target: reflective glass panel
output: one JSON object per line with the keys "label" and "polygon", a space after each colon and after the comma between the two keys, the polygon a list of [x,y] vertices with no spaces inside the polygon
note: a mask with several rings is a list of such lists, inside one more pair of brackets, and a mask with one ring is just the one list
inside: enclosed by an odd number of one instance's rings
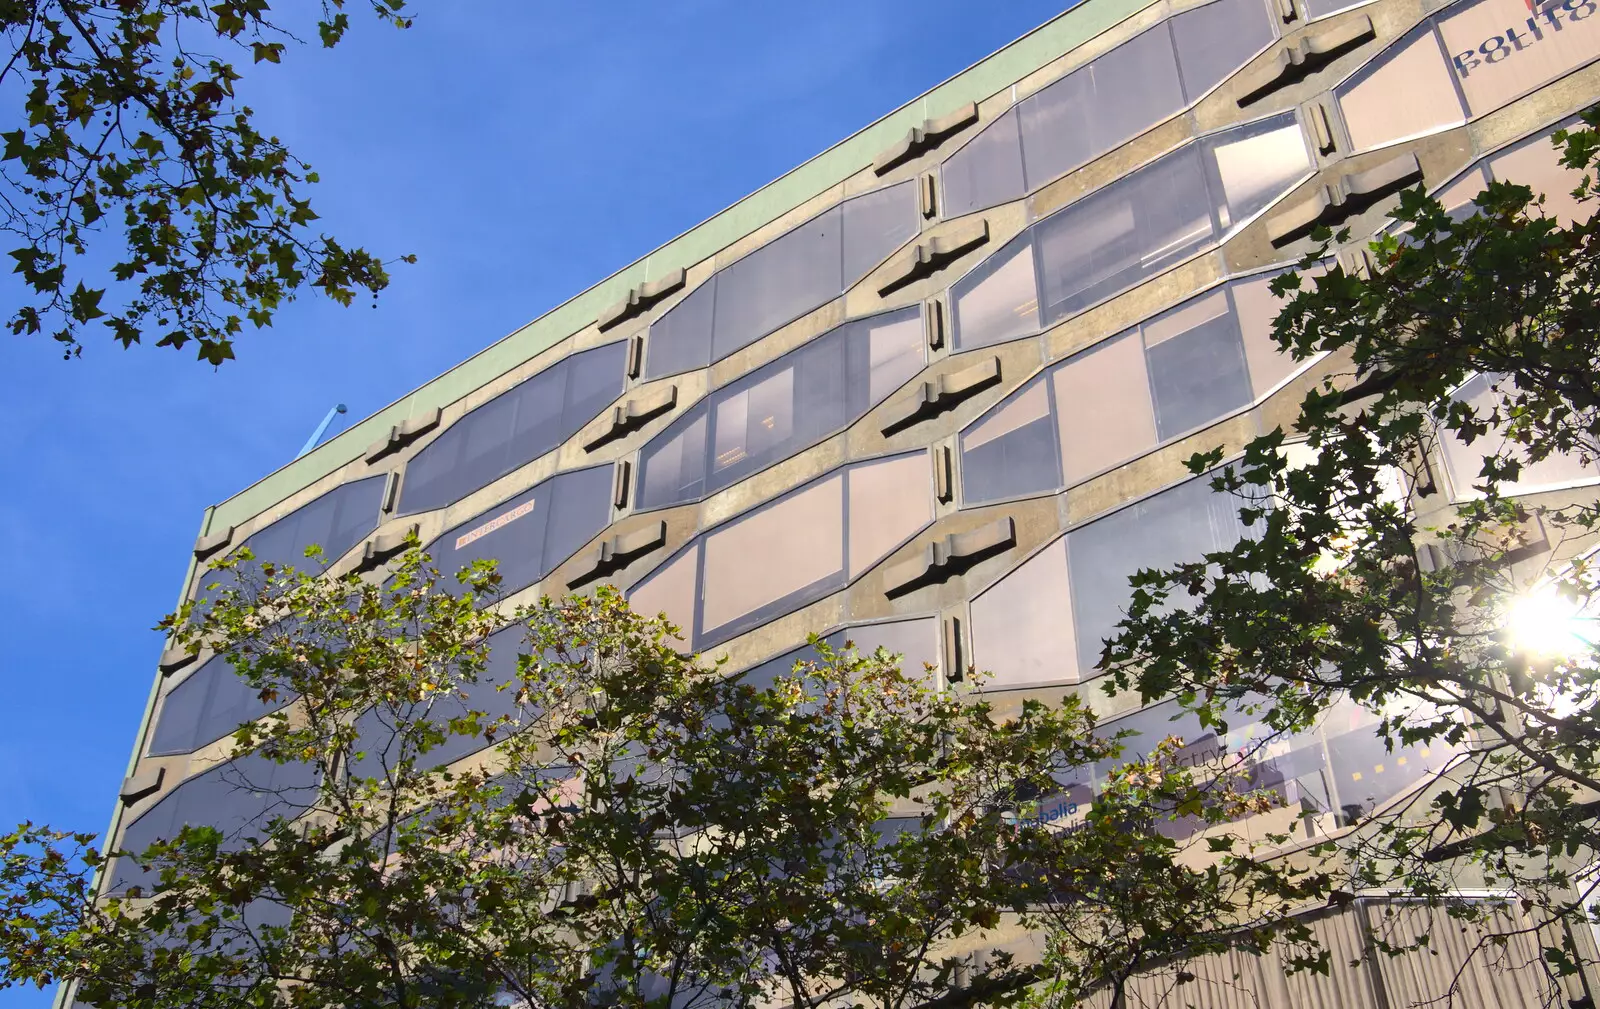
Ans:
{"label": "reflective glass panel", "polygon": [[1600,23],[1593,0],[1560,0],[1531,6],[1521,0],[1479,0],[1447,9],[1435,18],[1450,64],[1473,115],[1484,114],[1600,56]]}
{"label": "reflective glass panel", "polygon": [[559,474],[451,529],[426,547],[449,587],[462,592],[451,579],[459,571],[477,560],[496,559],[501,592],[508,595],[543,578],[609,523],[613,466],[607,465]]}
{"label": "reflective glass panel", "polygon": [[1068,360],[1053,372],[1064,477],[1069,485],[1152,448],[1157,443],[1149,382],[1142,345],[1136,331],[1106,342]]}
{"label": "reflective glass panel", "polygon": [[1242,530],[1237,517],[1238,502],[1231,495],[1212,493],[1209,476],[1201,476],[1091,523],[1068,535],[1075,624],[1080,671],[1096,667],[1106,637],[1113,636],[1131,595],[1128,580],[1137,570],[1199,560],[1206,553],[1230,547],[1239,540]]}
{"label": "reflective glass panel", "polygon": [[981,347],[1035,333],[1039,328],[1038,298],[1034,259],[1029,235],[1025,233],[996,254],[977,266],[951,289],[955,320],[953,343],[958,350]]}
{"label": "reflective glass panel", "polygon": [[[1544,212],[1565,228],[1579,220],[1588,220],[1594,213],[1594,202],[1580,203],[1571,196],[1583,174],[1561,166],[1558,153],[1547,132],[1523,141],[1490,157],[1487,164],[1494,179],[1529,186],[1535,193],[1544,195]],[[1476,195],[1482,184],[1470,195]]]}
{"label": "reflective glass panel", "polygon": [[638,613],[651,617],[662,615],[672,624],[680,629],[682,639],[687,643],[692,642],[696,621],[700,549],[700,544],[696,542],[669,561],[632,590],[628,597],[631,608]]}
{"label": "reflective glass panel", "polygon": [[1146,31],[1040,91],[1019,105],[1026,185],[1031,190],[1083,164],[1175,113],[1185,104],[1168,26],[1164,23]]}
{"label": "reflective glass panel", "polygon": [[[914,619],[854,626],[835,631],[825,636],[827,644],[839,651],[852,643],[860,656],[871,656],[879,647],[900,658],[901,673],[913,678],[925,672],[929,666],[936,670],[941,666],[938,618]],[[740,681],[759,691],[772,687],[779,676],[791,676],[797,662],[817,660],[817,652],[808,645],[757,664],[737,675]]]}
{"label": "reflective glass panel", "polygon": [[951,218],[1012,201],[1025,195],[1027,188],[1024,178],[1017,111],[1013,109],[996,119],[979,134],[947,159],[941,169],[945,217]]}
{"label": "reflective glass panel", "polygon": [[854,579],[933,520],[932,475],[928,460],[920,453],[851,466],[847,471],[848,555],[847,577]]}
{"label": "reflective glass panel", "polygon": [[918,212],[914,181],[875,191],[847,201],[843,205],[843,262],[842,289],[853,284],[872,270],[919,231]]}
{"label": "reflective glass panel", "polygon": [[719,271],[713,325],[713,360],[719,360],[834,297],[842,290],[841,209],[833,208]]}
{"label": "reflective glass panel", "polygon": [[[120,847],[137,855],[158,840],[172,840],[185,825],[214,827],[223,834],[222,847],[225,851],[241,850],[259,836],[275,817],[294,819],[305,812],[316,801],[319,779],[313,766],[300,763],[279,764],[251,753],[186,780],[125,828]],[[158,882],[158,873],[142,871],[128,859],[119,859],[112,890],[121,891],[134,884],[149,888]]]}
{"label": "reflective glass panel", "polygon": [[229,735],[244,723],[254,721],[283,707],[291,698],[266,701],[238,675],[225,656],[218,655],[211,658],[170,691],[164,699],[153,730],[149,753],[153,756],[187,753]]}
{"label": "reflective glass panel", "polygon": [[971,608],[974,666],[990,675],[982,682],[984,687],[1000,689],[1052,682],[1075,682],[1079,674],[1069,589],[1066,538],[1058,539],[972,601]]}
{"label": "reflective glass panel", "polygon": [[1242,127],[1203,141],[1213,172],[1213,199],[1221,227],[1228,230],[1261,210],[1311,172],[1313,165],[1303,132],[1292,114],[1284,114]]}
{"label": "reflective glass panel", "polygon": [[710,365],[712,357],[713,312],[717,277],[713,275],[670,310],[653,322],[649,327],[643,375],[646,380],[694,370]]}
{"label": "reflective glass panel", "polygon": [[926,353],[919,308],[911,308],[846,324],[710,394],[643,449],[638,507],[651,508],[696,500],[790,456],[848,426],[922,369]]}
{"label": "reflective glass panel", "polygon": [[1466,119],[1447,64],[1430,25],[1425,24],[1386,51],[1379,59],[1336,90],[1338,102],[1355,150],[1364,150],[1461,124]]}
{"label": "reflective glass panel", "polygon": [[1254,396],[1265,396],[1306,363],[1296,362],[1290,353],[1280,350],[1273,337],[1273,323],[1285,302],[1271,293],[1270,284],[1276,274],[1267,274],[1230,284],[1229,293],[1238,318]]}
{"label": "reflective glass panel", "polygon": [[[1501,430],[1492,429],[1469,445],[1452,435],[1444,434],[1440,439],[1440,445],[1457,499],[1464,499],[1479,496],[1483,463],[1488,456],[1502,453],[1509,447]],[[1524,462],[1516,481],[1501,484],[1501,492],[1525,492],[1596,479],[1600,474],[1592,464],[1586,464],[1576,455],[1554,454],[1531,464],[1522,450],[1512,447],[1512,455]],[[1470,404],[1480,418],[1486,417],[1498,398],[1495,383],[1507,381],[1480,375],[1463,385],[1454,395],[1454,399]]]}
{"label": "reflective glass panel", "polygon": [[556,448],[592,420],[623,391],[626,345],[620,342],[571,355],[459,419],[407,463],[399,510],[402,514],[427,511],[450,504]]}
{"label": "reflective glass panel", "polygon": [[1276,34],[1271,16],[1262,0],[1220,0],[1179,14],[1170,20],[1187,101],[1194,102],[1251,59],[1274,40]]}
{"label": "reflective glass panel", "polygon": [[1230,311],[1226,291],[1218,290],[1144,325],[1144,338],[1159,435],[1164,440],[1206,423],[1252,401],[1252,392],[1237,321]]}
{"label": "reflective glass panel", "polygon": [[1212,240],[1215,230],[1210,211],[1201,150],[1192,144],[1082,199],[1034,226],[1033,237],[1038,253],[1043,322],[1048,326],[1176,263]]}
{"label": "reflective glass panel", "polygon": [[1050,394],[1045,377],[1035,379],[962,434],[960,442],[963,502],[970,505],[1045,492],[1058,488],[1061,481],[1055,423],[1051,413]]}

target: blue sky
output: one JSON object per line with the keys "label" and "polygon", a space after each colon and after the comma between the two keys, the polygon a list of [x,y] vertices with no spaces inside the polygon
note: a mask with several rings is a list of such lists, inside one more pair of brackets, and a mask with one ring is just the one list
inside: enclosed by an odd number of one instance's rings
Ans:
{"label": "blue sky", "polygon": [[[105,829],[162,644],[150,627],[174,604],[202,511],[289,460],[334,401],[346,402],[354,420],[380,407],[1061,11],[1066,4],[1039,0],[814,0],[796,5],[710,0],[603,4],[417,0],[417,27],[402,33],[363,22],[336,51],[292,51],[284,66],[248,78],[242,97],[324,177],[313,200],[329,232],[387,254],[416,253],[376,308],[306,300],[281,314],[275,328],[240,340],[238,360],[217,371],[167,349],[90,345],[80,361],[65,362],[44,339],[0,339],[0,559],[0,687],[0,830],[26,818],[80,831]],[[49,993],[0,991],[0,1009],[46,1007]]]}

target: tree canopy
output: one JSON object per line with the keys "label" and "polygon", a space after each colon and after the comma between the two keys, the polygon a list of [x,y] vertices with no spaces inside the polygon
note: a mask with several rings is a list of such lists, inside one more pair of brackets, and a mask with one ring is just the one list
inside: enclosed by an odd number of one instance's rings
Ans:
{"label": "tree canopy", "polygon": [[[268,0],[228,0],[205,4],[178,0],[11,0],[0,5],[0,33],[6,41],[0,84],[16,107],[0,137],[0,225],[18,244],[8,252],[26,295],[7,321],[14,335],[46,334],[74,357],[99,328],[124,347],[147,341],[175,349],[194,344],[200,359],[215,365],[233,357],[234,339],[248,327],[267,327],[279,308],[311,287],[347,306],[363,291],[375,297],[390,280],[381,258],[315,230],[318,217],[304,191],[318,176],[279,139],[263,129],[235,91],[243,76],[233,60],[277,65],[308,30],[326,47],[336,46],[351,26],[345,0],[322,0],[319,13],[297,9],[282,23]],[[408,28],[405,0],[357,0],[387,24]]]}

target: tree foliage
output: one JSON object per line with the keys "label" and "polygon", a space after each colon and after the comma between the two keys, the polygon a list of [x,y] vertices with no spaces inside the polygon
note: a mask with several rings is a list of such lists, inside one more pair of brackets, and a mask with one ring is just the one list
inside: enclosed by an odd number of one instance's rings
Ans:
{"label": "tree foliage", "polygon": [[[1202,866],[1172,819],[1222,824],[1266,802],[1243,783],[1176,759],[1176,740],[1126,763],[1073,829],[1054,829],[1030,812],[1078,770],[1118,753],[1081,702],[1028,703],[1002,718],[987,704],[933,688],[890,656],[827,648],[771,684],[753,684],[676,650],[668,624],[634,615],[611,589],[515,610],[487,606],[498,577],[484,564],[447,586],[414,550],[385,584],[251,565],[199,612],[168,619],[179,641],[218,650],[260,696],[296,702],[234,735],[235,754],[251,754],[265,815],[246,827],[191,826],[110,863],[83,837],[26,826],[0,842],[7,924],[0,931],[0,984],[74,982],[80,1001],[126,1007],[424,1005],[874,1005],[937,1007],[1076,999],[1180,953],[1265,941],[1287,906],[1317,883],[1261,871],[1246,849]],[[299,767],[319,783],[308,793],[283,784],[279,768]],[[1016,958],[993,937],[1024,936],[1042,955]],[[515,663],[504,655],[507,626],[519,637]],[[98,901],[88,877],[103,869]]]}
{"label": "tree foliage", "polygon": [[[0,130],[0,225],[18,244],[9,253],[26,294],[8,321],[13,334],[47,334],[74,357],[97,324],[125,348],[153,336],[155,345],[180,348],[194,342],[200,358],[215,365],[233,357],[233,341],[245,326],[267,327],[280,307],[311,286],[346,306],[363,290],[376,296],[389,282],[382,260],[314,229],[317,218],[303,190],[318,177],[277,138],[260,130],[253,112],[235,93],[242,75],[231,60],[247,56],[255,64],[280,63],[297,39],[295,23],[278,24],[269,0],[8,0],[0,5],[0,33],[6,41],[0,84],[17,104],[7,129]],[[318,16],[294,15],[328,48],[340,42],[351,24],[345,0],[322,0]],[[383,22],[407,28],[404,0],[362,0]]]}
{"label": "tree foliage", "polygon": [[[1525,495],[1544,464],[1592,468],[1600,451],[1600,234],[1591,220],[1564,223],[1526,186],[1495,181],[1467,214],[1452,215],[1418,189],[1403,194],[1393,229],[1371,242],[1371,275],[1319,268],[1327,245],[1274,283],[1289,302],[1274,324],[1278,343],[1299,358],[1330,354],[1331,376],[1302,403],[1296,430],[1259,437],[1225,469],[1219,452],[1190,460],[1222,492],[1236,495],[1253,531],[1233,547],[1167,570],[1140,572],[1129,614],[1103,655],[1112,690],[1134,690],[1147,699],[1176,695],[1210,721],[1243,704],[1280,731],[1302,730],[1345,696],[1386,717],[1380,729],[1391,745],[1454,745],[1467,750],[1426,798],[1376,812],[1346,843],[1351,887],[1390,890],[1442,902],[1462,886],[1517,894],[1554,973],[1574,972],[1598,882],[1591,869],[1600,857],[1600,668],[1596,665],[1594,535],[1600,515],[1592,488]],[[1588,173],[1600,148],[1600,115],[1590,112],[1579,128],[1555,135],[1565,167]],[[1437,468],[1441,441],[1484,456],[1481,468],[1450,502]],[[1560,637],[1554,648],[1523,633],[1530,619]],[[1576,193],[1586,215],[1593,207],[1592,179],[1586,173]],[[1477,375],[1486,391],[1473,397],[1458,390]]]}

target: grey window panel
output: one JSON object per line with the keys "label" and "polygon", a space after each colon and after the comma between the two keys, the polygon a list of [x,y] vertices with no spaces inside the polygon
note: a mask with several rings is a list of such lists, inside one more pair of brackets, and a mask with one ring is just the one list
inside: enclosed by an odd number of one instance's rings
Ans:
{"label": "grey window panel", "polygon": [[[842,650],[847,642],[854,644],[858,655],[869,657],[880,647],[892,654],[901,656],[900,670],[911,679],[922,675],[929,664],[936,669],[940,666],[939,621],[930,617],[842,628],[825,636],[826,643],[836,650]],[[760,663],[739,674],[739,681],[759,691],[773,686],[778,676],[790,676],[797,661],[818,661],[817,652],[808,645]]]}
{"label": "grey window panel", "polygon": [[955,349],[964,350],[991,345],[1035,333],[1039,328],[1037,281],[1030,232],[1025,232],[997,253],[978,265],[952,287],[951,300],[954,310],[953,344]]}
{"label": "grey window panel", "polygon": [[716,288],[712,348],[715,361],[749,344],[838,295],[843,288],[841,208],[834,208],[790,231],[720,271]]}
{"label": "grey window panel", "polygon": [[1170,22],[1178,56],[1186,97],[1192,103],[1262,51],[1276,36],[1272,17],[1262,0],[1218,0],[1214,3],[1178,14]]}
{"label": "grey window panel", "polygon": [[649,329],[643,377],[647,380],[681,373],[705,367],[711,363],[713,318],[717,278],[715,274],[652,324]]}
{"label": "grey window panel", "polygon": [[[459,690],[436,693],[428,702],[399,711],[372,709],[358,717],[356,757],[351,759],[348,773],[355,778],[384,779],[403,755],[412,757],[416,767],[440,767],[491,746],[494,741],[479,735],[449,733],[446,723],[474,711],[483,715],[483,725],[510,715],[522,721],[537,715],[537,708],[518,708],[515,684],[518,678],[518,657],[527,649],[527,627],[516,623],[490,635],[485,642],[488,652],[484,667],[474,682],[458,684]],[[437,725],[446,734],[443,742],[424,753],[402,753],[402,741],[396,730],[401,719],[413,725],[425,720]]]}
{"label": "grey window panel", "polygon": [[1230,547],[1239,540],[1242,528],[1237,517],[1238,501],[1230,495],[1212,493],[1209,476],[1201,476],[1105,517],[1069,534],[1069,559],[1080,668],[1086,671],[1097,667],[1105,638],[1113,636],[1132,595],[1128,580],[1137,570],[1200,560],[1204,554]]}
{"label": "grey window panel", "polygon": [[[185,825],[214,827],[222,833],[222,850],[235,851],[248,846],[252,838],[260,836],[275,817],[297,818],[316,802],[319,780],[315,767],[302,763],[279,764],[257,754],[248,754],[185,781],[128,826],[120,847],[138,855],[156,841],[173,839]],[[120,859],[112,891],[121,891],[134,884],[149,888],[158,881],[158,873],[144,871],[127,859]]]}
{"label": "grey window panel", "polygon": [[1209,183],[1219,223],[1225,231],[1263,209],[1311,173],[1313,164],[1304,133],[1292,111],[1218,133],[1201,141],[1205,156]]}
{"label": "grey window panel", "polygon": [[1186,256],[1208,245],[1215,235],[1201,149],[1196,144],[1167,156],[1035,225],[1034,242],[1041,285],[1041,310],[1048,326],[1173,265]]}
{"label": "grey window panel", "polygon": [[[313,544],[321,546],[324,564],[337,559],[378,526],[386,476],[378,475],[339,486],[250,536],[242,545],[248,546],[254,558],[251,564],[290,565],[303,570],[312,570],[304,551]],[[231,571],[209,571],[199,576],[197,600],[208,601],[227,588],[237,585],[238,569]]]}
{"label": "grey window panel", "polygon": [[241,724],[254,721],[285,706],[293,698],[286,696],[276,701],[262,701],[257,690],[240,677],[226,657],[219,654],[210,659],[170,692],[165,699],[153,731],[149,753],[154,756],[188,753],[234,732]]}
{"label": "grey window panel", "polygon": [[908,181],[851,199],[843,204],[843,253],[841,290],[863,277],[920,230],[916,181]]}
{"label": "grey window panel", "polygon": [[849,425],[922,369],[925,355],[918,307],[848,323],[714,392],[645,447],[641,455],[641,476],[637,508],[656,508],[700,499],[798,452]]}
{"label": "grey window panel", "polygon": [[1182,109],[1185,102],[1170,34],[1165,23],[1144,32],[1026,100],[1019,109],[1026,184],[1030,191],[1106,152]]}
{"label": "grey window panel", "polygon": [[1314,20],[1344,10],[1363,5],[1373,0],[1302,0],[1308,19]]}
{"label": "grey window panel", "polygon": [[[987,417],[964,432],[961,438],[961,456],[963,504],[971,505],[1050,491],[1061,485],[1060,456],[1046,376],[1036,378],[991,411]],[[1024,414],[1014,425],[1007,422],[1008,413]],[[1004,428],[1002,434],[984,430],[992,424]],[[1034,399],[1042,409],[1026,409]]]}
{"label": "grey window panel", "polygon": [[562,444],[591,420],[623,391],[627,342],[617,342],[569,356],[459,419],[408,463],[398,513],[429,511],[449,504],[515,470]]}
{"label": "grey window panel", "polygon": [[427,546],[450,591],[465,591],[453,579],[457,572],[477,560],[494,559],[501,579],[500,592],[508,595],[540,580],[609,523],[613,467],[609,464],[588,469],[561,473],[447,531]]}
{"label": "grey window panel", "polygon": [[1025,195],[1027,190],[1025,179],[1017,113],[1014,108],[998,118],[944,162],[940,172],[944,191],[944,217],[952,218],[1012,201]]}
{"label": "grey window panel", "polygon": [[1252,391],[1236,317],[1231,311],[1205,321],[1183,333],[1147,347],[1146,352],[1159,436],[1163,440],[1207,423],[1251,401]]}

